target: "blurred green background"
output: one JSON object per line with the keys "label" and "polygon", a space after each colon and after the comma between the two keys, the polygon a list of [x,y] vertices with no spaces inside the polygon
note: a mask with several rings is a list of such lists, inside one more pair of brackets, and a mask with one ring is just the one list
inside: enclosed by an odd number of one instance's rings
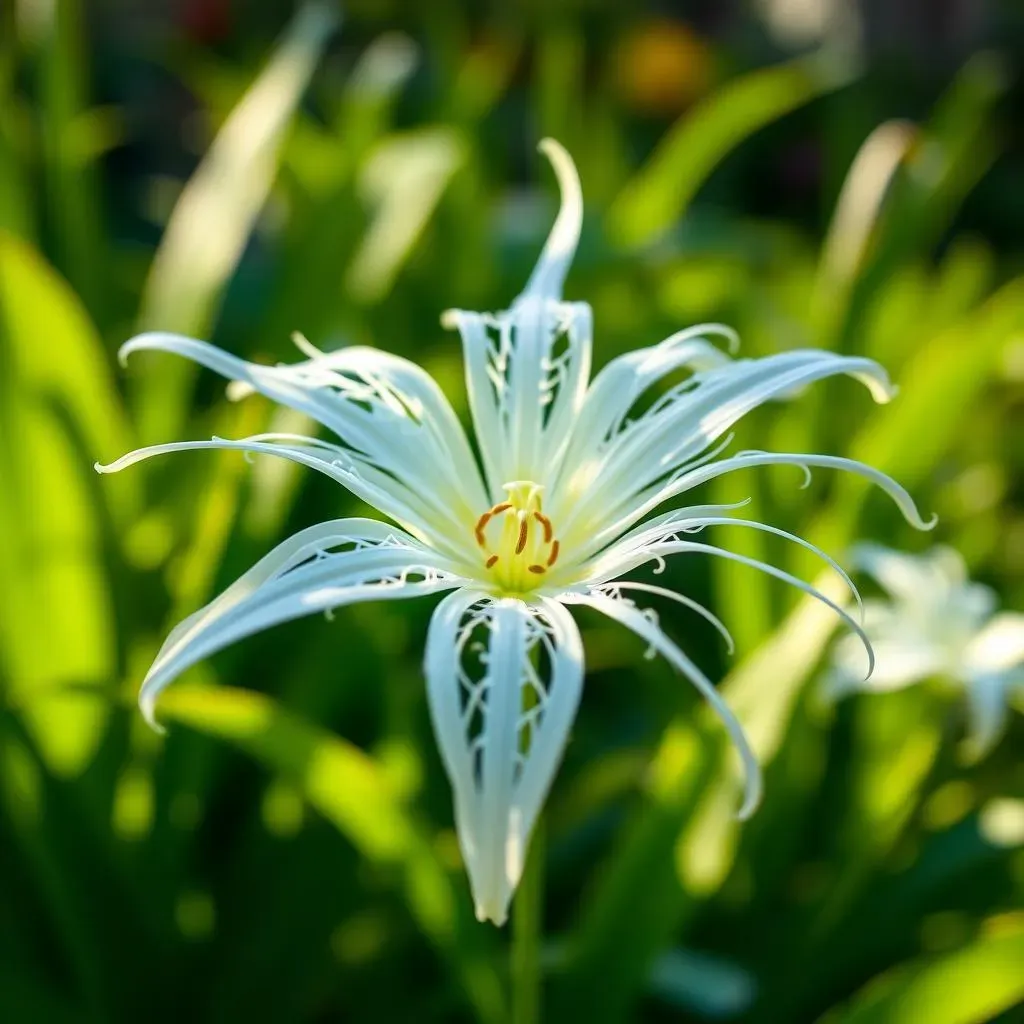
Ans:
{"label": "blurred green background", "polygon": [[[0,1021],[20,1022],[509,1021],[510,932],[474,922],[452,826],[449,791],[429,727],[419,664],[430,601],[357,607],[255,636],[193,671],[160,702],[166,737],[148,731],[133,705],[139,682],[165,633],[294,529],[362,509],[332,483],[291,465],[221,453],[168,456],[115,477],[96,477],[91,465],[152,441],[312,428],[260,398],[229,404],[221,380],[168,356],[116,367],[116,346],[143,326],[190,332],[255,360],[294,359],[288,335],[298,328],[320,347],[367,342],[422,361],[466,413],[457,340],[438,325],[443,308],[504,309],[525,281],[557,205],[536,141],[553,134],[575,155],[588,204],[584,235],[566,293],[595,307],[597,363],[709,318],[736,326],[749,356],[807,345],[868,354],[884,362],[902,388],[898,401],[879,409],[851,382],[832,382],[747,417],[737,446],[850,454],[893,474],[942,519],[936,533],[919,536],[856,480],[766,469],[716,482],[713,501],[753,496],[756,516],[815,540],[840,558],[857,537],[918,551],[937,540],[956,546],[1008,609],[1024,606],[1024,120],[1021,116],[1024,11],[1009,0],[898,3],[791,0],[667,3],[350,2],[333,30],[326,9],[252,0],[5,0],[0,8]],[[767,800],[749,824],[734,822],[736,768],[718,728],[685,683],[614,627],[583,616],[588,688],[544,824],[543,1014],[546,1020],[955,1023],[1024,1020],[1024,721],[980,764],[961,763],[962,703],[929,686],[826,706],[818,686],[836,623],[766,578],[736,565],[680,562],[664,578],[716,610],[738,638],[735,660],[699,621],[665,608],[661,622],[723,687],[767,767]],[[720,540],[812,579],[816,565],[770,536],[735,531]]]}

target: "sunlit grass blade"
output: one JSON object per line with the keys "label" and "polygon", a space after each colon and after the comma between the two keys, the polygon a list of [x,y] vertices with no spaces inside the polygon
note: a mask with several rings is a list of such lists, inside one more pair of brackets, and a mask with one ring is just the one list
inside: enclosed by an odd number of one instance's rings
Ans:
{"label": "sunlit grass blade", "polygon": [[812,299],[811,315],[818,334],[814,342],[828,348],[833,348],[845,322],[854,285],[865,264],[883,206],[894,177],[919,136],[917,129],[907,122],[889,121],[876,128],[863,143],[847,174],[822,249]]}
{"label": "sunlit grass blade", "polygon": [[[69,683],[106,685],[115,674],[117,646],[110,581],[106,572],[103,536],[105,517],[89,464],[95,453],[122,450],[129,440],[121,406],[110,379],[100,339],[68,287],[27,244],[0,234],[0,476],[5,484],[0,490],[0,651],[13,687],[37,688]],[[82,694],[59,696],[31,705],[27,719],[51,770],[72,776],[83,769],[98,745],[107,713],[101,702]],[[115,519],[133,504],[130,486],[111,491],[108,506]]]}
{"label": "sunlit grass blade", "polygon": [[[176,203],[147,279],[139,317],[140,327],[204,336],[212,326],[223,290],[235,268],[276,178],[282,143],[291,120],[337,21],[327,4],[310,3],[300,9],[271,59],[225,122]],[[138,396],[143,438],[175,436],[181,420],[194,367],[184,362],[162,366],[142,379]]]}
{"label": "sunlit grass blade", "polygon": [[[980,307],[917,349],[906,363],[899,381],[904,382],[898,401],[873,416],[851,446],[850,457],[869,462],[913,490],[924,482],[947,450],[958,438],[986,388],[991,385],[1007,343],[1024,328],[1024,279],[1016,279],[1003,286]],[[851,479],[837,480],[835,502],[817,519],[809,532],[810,539],[827,549],[839,550],[862,513],[868,490]],[[796,564],[807,564],[800,555]]]}
{"label": "sunlit grass blade", "polygon": [[369,303],[379,300],[389,291],[400,268],[407,258],[439,201],[449,181],[463,160],[463,147],[458,136],[448,129],[438,128],[387,138],[370,156],[360,174],[359,189],[374,208],[373,217],[348,269],[345,281],[348,292],[358,301]]}
{"label": "sunlit grass blade", "polygon": [[916,1024],[925,1020],[932,1024],[978,1024],[995,1019],[1024,1000],[1024,972],[1020,968],[1024,960],[1024,915],[1017,913],[985,922],[979,935],[962,948],[939,956],[925,957],[895,969],[872,982],[845,1007],[827,1015],[821,1024]]}
{"label": "sunlit grass blade", "polygon": [[1009,76],[998,55],[983,52],[971,58],[937,104],[930,120],[922,127],[918,141],[910,149],[880,225],[878,246],[865,273],[864,291],[869,295],[882,285],[893,269],[910,256],[927,254],[940,239],[965,198],[996,160],[1001,146],[993,121],[994,108],[1009,86]]}
{"label": "sunlit grass blade", "polygon": [[724,156],[758,129],[825,92],[841,86],[849,77],[836,62],[820,55],[748,73],[728,83],[676,123],[659,144],[651,158],[624,187],[609,211],[608,228],[613,240],[627,246],[640,246],[670,228],[683,214],[694,195]]}

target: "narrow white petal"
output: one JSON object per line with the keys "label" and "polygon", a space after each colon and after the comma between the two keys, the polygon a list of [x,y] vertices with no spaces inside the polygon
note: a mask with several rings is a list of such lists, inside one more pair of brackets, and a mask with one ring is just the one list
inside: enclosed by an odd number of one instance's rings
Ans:
{"label": "narrow white petal", "polygon": [[934,594],[937,589],[946,594],[954,587],[963,585],[967,578],[966,567],[960,554],[949,548],[935,547],[924,555],[912,555],[892,550],[876,543],[860,543],[851,550],[851,562],[858,568],[869,573],[879,584],[895,598],[917,602]]}
{"label": "narrow white petal", "polygon": [[844,636],[836,643],[833,653],[833,663],[825,684],[826,694],[834,700],[854,691],[877,693],[896,691],[922,681],[946,669],[946,657],[941,649],[924,639],[910,634],[899,636],[880,636],[868,629],[876,659],[875,669],[867,680],[863,674],[863,652],[856,636]]}
{"label": "narrow white petal", "polygon": [[980,759],[992,749],[1003,734],[1006,725],[1008,688],[1010,680],[1006,674],[998,673],[978,674],[969,680],[966,692],[968,713],[968,726],[967,749],[971,758]]}
{"label": "narrow white petal", "polygon": [[1024,614],[1013,612],[1004,612],[994,616],[972,640],[964,654],[964,664],[969,672],[978,674],[1009,671],[1024,667]]}
{"label": "narrow white petal", "polygon": [[672,486],[689,465],[748,412],[772,398],[785,397],[801,386],[835,375],[851,375],[866,385],[878,402],[888,400],[893,391],[883,368],[872,360],[815,350],[797,350],[755,360],[741,360],[698,373],[671,389],[651,407],[601,443],[601,450],[587,471],[591,480],[581,493],[572,492],[577,518],[583,512],[599,527],[616,520],[653,491]]}
{"label": "narrow white petal", "polygon": [[273,456],[295,462],[325,474],[432,546],[454,555],[461,550],[468,526],[458,521],[451,509],[437,503],[429,491],[416,492],[345,449],[321,440],[290,435],[259,435],[237,440],[214,438],[208,441],[182,441],[149,446],[132,451],[109,464],[95,464],[99,473],[114,473],[157,455],[193,450],[218,449]]}
{"label": "narrow white petal", "polygon": [[549,486],[566,451],[570,430],[583,402],[590,371],[592,319],[589,305],[562,301],[562,286],[578,241],[582,218],[582,199],[579,181],[569,155],[556,143],[548,139],[540,146],[554,166],[563,199],[559,214],[528,285],[507,311],[492,315],[456,310],[446,311],[441,322],[459,330],[462,338],[470,405],[492,496],[499,499],[502,485],[508,480],[527,479]]}
{"label": "narrow white petal", "polygon": [[793,575],[768,563],[708,544],[688,541],[666,541],[652,544],[640,549],[631,549],[620,552],[617,547],[612,547],[594,565],[590,582],[594,584],[610,581],[649,562],[662,563],[667,556],[685,553],[703,553],[739,563],[766,573],[810,595],[829,607],[860,640],[867,656],[867,677],[874,671],[875,658],[871,643],[863,627],[839,605],[813,586]]}
{"label": "narrow white petal", "polygon": [[425,665],[430,711],[441,754],[453,788],[457,830],[479,918],[501,925],[507,918],[508,907],[524,867],[530,836],[560,761],[577,708],[582,687],[583,655],[579,633],[567,610],[546,598],[533,606],[514,599],[494,599],[479,593],[458,590],[439,605],[432,618],[427,643]]}
{"label": "narrow white petal", "polygon": [[656,525],[646,524],[624,535],[614,546],[614,551],[624,553],[631,548],[640,551],[652,544],[677,539],[678,533],[695,533],[707,526],[722,525],[737,526],[771,534],[785,539],[813,553],[841,577],[853,596],[859,610],[863,613],[863,601],[859,590],[845,569],[834,559],[816,545],[788,531],[757,521],[717,516],[683,514],[675,517],[670,513],[668,518],[660,517]]}
{"label": "narrow white petal", "polygon": [[537,264],[522,294],[535,296],[560,298],[565,278],[576,251],[582,227],[583,213],[583,199],[581,185],[575,165],[569,153],[555,139],[545,138],[537,148],[548,158],[557,177],[561,198],[560,210]]}
{"label": "narrow white petal", "polygon": [[777,453],[749,451],[716,461],[687,472],[663,485],[656,485],[634,500],[619,504],[617,518],[614,514],[608,515],[608,524],[595,535],[595,543],[607,544],[659,506],[685,492],[716,478],[738,470],[771,465],[792,465],[807,471],[812,467],[837,469],[863,477],[878,486],[892,499],[910,524],[920,530],[931,530],[937,521],[934,516],[928,521],[924,520],[908,492],[889,476],[866,464],[844,457],[815,454]]}
{"label": "narrow white petal", "polygon": [[591,589],[614,599],[619,598],[623,592],[637,591],[659,596],[672,601],[690,609],[706,620],[723,638],[731,655],[735,652],[735,643],[731,634],[722,621],[703,605],[686,595],[659,586],[638,582],[617,580],[611,583],[599,584]]}
{"label": "narrow white petal", "polygon": [[465,504],[467,516],[486,504],[482,484],[469,444],[448,401],[430,375],[415,364],[394,355],[364,347],[345,348],[290,365],[268,366],[247,362],[203,341],[166,333],[147,333],[131,339],[119,350],[122,361],[137,351],[161,351],[177,354],[209,368],[233,382],[229,394],[237,398],[254,391],[303,412],[332,431],[365,462],[414,484],[441,492],[449,502]]}
{"label": "narrow white petal", "polygon": [[609,441],[622,429],[629,411],[649,387],[672,372],[685,368],[696,371],[726,365],[730,358],[707,338],[719,337],[734,345],[739,342],[734,332],[721,324],[702,324],[680,331],[657,345],[629,352],[614,359],[597,374],[587,391],[573,429],[557,490],[569,501],[584,491],[599,475]]}
{"label": "narrow white petal", "polygon": [[677,645],[672,642],[656,624],[631,602],[615,599],[599,591],[592,591],[588,594],[566,595],[564,599],[576,603],[586,604],[630,629],[664,657],[693,684],[713,708],[723,723],[741,757],[745,775],[744,797],[738,814],[741,819],[749,818],[759,804],[762,792],[762,779],[760,767],[741,725],[711,682]]}
{"label": "narrow white petal", "polygon": [[403,598],[449,590],[461,583],[461,579],[438,565],[437,556],[402,532],[372,520],[348,519],[323,523],[303,531],[278,546],[211,603],[182,622],[170,633],[144,680],[138,701],[145,717],[154,726],[154,707],[160,692],[189,667],[238,640],[285,621],[361,601]]}

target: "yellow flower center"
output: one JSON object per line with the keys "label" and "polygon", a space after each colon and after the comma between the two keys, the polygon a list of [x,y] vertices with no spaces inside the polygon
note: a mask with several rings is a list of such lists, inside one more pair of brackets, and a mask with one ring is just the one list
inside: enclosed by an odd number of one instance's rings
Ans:
{"label": "yellow flower center", "polygon": [[541,504],[542,486],[530,481],[515,481],[503,485],[508,494],[508,500],[497,504],[480,516],[474,529],[475,539],[481,549],[484,568],[499,588],[509,593],[523,593],[535,588],[559,557],[560,543],[555,536],[551,520],[543,514]]}

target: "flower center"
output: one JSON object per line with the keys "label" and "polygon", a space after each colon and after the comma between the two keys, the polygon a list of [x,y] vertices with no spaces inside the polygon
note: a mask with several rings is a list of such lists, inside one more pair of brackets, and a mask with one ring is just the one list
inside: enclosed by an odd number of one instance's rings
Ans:
{"label": "flower center", "polygon": [[531,591],[559,558],[560,542],[555,536],[551,520],[543,514],[541,507],[542,486],[530,481],[513,481],[502,486],[508,492],[508,500],[495,505],[478,518],[474,531],[475,539],[482,552],[484,568],[499,587],[510,592]]}

